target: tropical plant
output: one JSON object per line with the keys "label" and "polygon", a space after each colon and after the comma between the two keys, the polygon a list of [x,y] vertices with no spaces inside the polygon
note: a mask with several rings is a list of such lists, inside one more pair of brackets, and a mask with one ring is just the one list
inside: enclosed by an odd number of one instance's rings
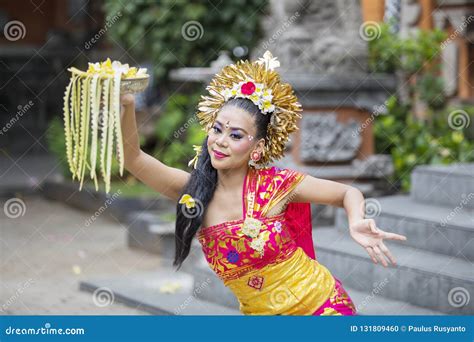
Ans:
{"label": "tropical plant", "polygon": [[[459,128],[454,126],[449,114],[459,110],[467,122],[474,120],[474,111],[473,107],[459,108],[447,108],[443,90],[444,86],[439,70],[440,65],[438,56],[441,50],[441,43],[447,35],[440,30],[425,31],[421,30],[417,33],[406,38],[402,38],[392,32],[388,23],[381,23],[378,37],[369,42],[369,66],[373,72],[382,72],[397,73],[404,76],[398,80],[408,88],[408,102],[402,102],[397,94],[388,99],[386,105],[387,113],[383,115],[378,115],[374,124],[374,130],[377,153],[390,153],[394,162],[395,172],[392,180],[399,184],[404,191],[408,191],[410,187],[410,174],[414,167],[423,164],[447,164],[455,162],[465,162],[474,161],[474,135],[469,125]],[[415,113],[415,104],[421,102],[425,104],[424,117],[418,117]]]}
{"label": "tropical plant", "polygon": [[119,19],[109,28],[109,32],[127,51],[140,60],[149,60],[153,62],[155,75],[161,84],[168,75],[170,70],[185,66],[208,66],[210,62],[216,58],[221,50],[231,51],[236,47],[240,46],[245,47],[247,51],[255,45],[261,33],[261,15],[266,12],[268,0],[237,0],[233,1],[201,0],[190,1],[180,0],[144,1],[146,0],[124,2],[113,0],[106,0],[104,4],[105,11],[108,17],[113,17],[120,13]]}

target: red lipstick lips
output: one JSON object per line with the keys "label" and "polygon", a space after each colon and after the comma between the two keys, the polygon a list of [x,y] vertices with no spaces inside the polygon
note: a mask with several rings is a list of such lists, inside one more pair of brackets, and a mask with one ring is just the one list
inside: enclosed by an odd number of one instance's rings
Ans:
{"label": "red lipstick lips", "polygon": [[219,159],[221,159],[226,157],[229,155],[227,155],[215,150],[213,150],[214,156]]}

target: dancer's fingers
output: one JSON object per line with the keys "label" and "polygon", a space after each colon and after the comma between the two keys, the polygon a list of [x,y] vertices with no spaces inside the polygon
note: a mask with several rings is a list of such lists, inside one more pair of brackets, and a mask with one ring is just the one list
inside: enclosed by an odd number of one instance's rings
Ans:
{"label": "dancer's fingers", "polygon": [[377,264],[378,262],[375,256],[375,254],[371,247],[365,247],[366,250],[369,255],[374,263]]}
{"label": "dancer's fingers", "polygon": [[405,241],[407,239],[406,236],[398,234],[382,231],[381,230],[382,236],[383,238],[387,239],[398,240]]}
{"label": "dancer's fingers", "polygon": [[390,251],[382,241],[379,245],[379,246],[381,250],[389,259],[394,265],[396,265],[396,261],[394,257]]}
{"label": "dancer's fingers", "polygon": [[385,267],[389,266],[388,265],[387,261],[386,261],[384,256],[382,252],[381,251],[378,246],[373,246],[373,249],[376,255],[379,259],[383,265]]}
{"label": "dancer's fingers", "polygon": [[372,232],[374,233],[378,233],[379,231],[376,226],[375,222],[372,218],[370,221],[369,219],[369,226]]}

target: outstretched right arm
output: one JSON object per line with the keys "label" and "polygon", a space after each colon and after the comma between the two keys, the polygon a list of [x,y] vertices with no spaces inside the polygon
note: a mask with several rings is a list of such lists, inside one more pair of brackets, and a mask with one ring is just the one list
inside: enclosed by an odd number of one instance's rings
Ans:
{"label": "outstretched right arm", "polygon": [[123,108],[121,122],[124,150],[124,167],[138,179],[151,188],[171,199],[178,201],[183,188],[189,180],[190,174],[183,170],[167,166],[152,156],[142,151],[140,148],[138,132],[136,124],[135,107],[134,95],[127,94],[121,97],[121,101]]}

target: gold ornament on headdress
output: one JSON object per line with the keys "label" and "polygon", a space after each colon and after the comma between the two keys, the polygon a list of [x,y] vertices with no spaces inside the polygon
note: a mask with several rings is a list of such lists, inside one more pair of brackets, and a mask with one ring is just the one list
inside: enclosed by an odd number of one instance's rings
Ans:
{"label": "gold ornament on headdress", "polygon": [[279,74],[274,69],[280,66],[279,61],[267,50],[261,59],[255,62],[241,61],[224,67],[211,81],[207,89],[210,95],[201,97],[202,99],[198,105],[197,116],[206,133],[212,127],[219,111],[228,99],[239,97],[249,99],[260,108],[262,115],[272,115],[267,131],[265,146],[259,164],[266,164],[282,157],[286,143],[289,139],[289,135],[298,129],[296,123],[301,116],[302,108],[289,84],[281,82]]}
{"label": "gold ornament on headdress", "polygon": [[193,166],[193,168],[196,169],[198,161],[198,159],[202,152],[202,146],[198,145],[193,145],[193,148],[196,153],[193,159],[192,159],[188,162],[188,166],[194,165]]}

